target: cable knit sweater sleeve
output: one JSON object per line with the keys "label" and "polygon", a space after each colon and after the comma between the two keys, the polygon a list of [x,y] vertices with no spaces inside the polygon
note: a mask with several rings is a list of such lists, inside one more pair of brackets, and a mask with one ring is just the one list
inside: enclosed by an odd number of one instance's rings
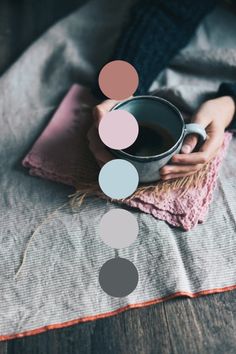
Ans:
{"label": "cable knit sweater sleeve", "polygon": [[111,60],[119,59],[128,61],[135,67],[139,75],[139,87],[134,95],[146,94],[153,81],[161,70],[168,65],[169,62],[176,53],[187,44],[194,32],[197,26],[204,16],[210,12],[218,0],[200,0],[196,1],[188,0],[140,0],[130,9],[128,24],[123,30],[119,38]]}
{"label": "cable knit sweater sleeve", "polygon": [[[222,83],[219,88],[218,93],[217,91],[216,97],[229,96],[230,96],[234,99],[235,105],[236,108],[236,83]],[[234,118],[231,123],[227,129],[236,132],[236,109],[235,112]]]}
{"label": "cable knit sweater sleeve", "polygon": [[[197,26],[200,22],[215,6],[218,0],[200,0],[196,1],[190,0],[138,0],[130,11],[128,20],[126,25],[123,29],[116,45],[116,49],[109,61],[118,59],[127,61],[135,67],[139,75],[139,86],[134,95],[147,94],[151,85],[161,70],[165,68],[177,52],[185,46],[191,38]],[[236,98],[236,85],[224,83],[220,87],[217,96],[229,95]],[[97,85],[93,92],[102,98],[106,98],[101,92]],[[230,126],[236,129],[236,118]]]}

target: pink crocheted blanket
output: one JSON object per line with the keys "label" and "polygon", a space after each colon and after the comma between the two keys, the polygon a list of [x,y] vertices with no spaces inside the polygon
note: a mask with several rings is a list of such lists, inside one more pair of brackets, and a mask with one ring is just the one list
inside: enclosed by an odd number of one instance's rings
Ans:
{"label": "pink crocheted blanket", "polygon": [[[96,102],[89,92],[84,88],[76,84],[71,87],[71,88],[46,128],[34,144],[32,148],[23,161],[23,165],[29,169],[30,174],[77,187],[79,183],[87,183],[97,181],[99,169],[91,153],[88,148],[88,144],[86,136],[91,123],[91,111]],[[124,201],[124,203],[137,208],[146,213],[152,214],[154,217],[165,221],[172,225],[188,230],[192,229],[197,223],[201,223],[205,220],[210,203],[213,197],[213,191],[215,187],[219,170],[221,164],[232,136],[233,135],[226,131],[223,144],[217,155],[211,162],[209,166],[208,173],[204,175],[200,184],[198,187],[189,187],[183,194],[183,188],[165,191],[157,195],[151,191],[144,191],[135,194],[134,198]]]}

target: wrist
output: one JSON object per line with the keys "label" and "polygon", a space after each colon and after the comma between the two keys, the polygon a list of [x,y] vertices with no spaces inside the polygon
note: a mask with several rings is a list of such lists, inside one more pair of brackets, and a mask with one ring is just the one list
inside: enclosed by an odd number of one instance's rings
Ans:
{"label": "wrist", "polygon": [[224,96],[209,100],[203,103],[195,114],[193,118],[193,122],[200,124],[205,128],[210,124],[216,125],[224,130],[232,121],[236,110],[235,103],[234,99],[230,96]]}
{"label": "wrist", "polygon": [[221,100],[221,101],[222,106],[225,108],[225,113],[226,113],[224,117],[225,117],[225,127],[227,127],[232,121],[235,115],[236,111],[236,100],[231,96],[222,96],[222,97],[217,99]]}

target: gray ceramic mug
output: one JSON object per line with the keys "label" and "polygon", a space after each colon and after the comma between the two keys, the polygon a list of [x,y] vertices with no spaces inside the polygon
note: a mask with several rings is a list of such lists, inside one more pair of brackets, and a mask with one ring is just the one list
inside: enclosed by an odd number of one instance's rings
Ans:
{"label": "gray ceramic mug", "polygon": [[136,156],[122,150],[116,150],[110,149],[115,156],[126,160],[132,163],[137,169],[139,176],[139,181],[143,183],[157,181],[160,177],[159,170],[168,163],[172,156],[179,152],[182,146],[184,138],[188,135],[194,133],[199,136],[199,143],[202,143],[206,139],[207,135],[205,129],[200,125],[195,123],[185,124],[184,120],[179,110],[172,104],[165,99],[154,96],[136,96],[136,97],[123,101],[115,105],[111,110],[121,109],[129,112],[134,115],[140,125],[141,124],[155,126],[155,124],[164,129],[172,136],[174,143],[168,150],[158,155],[146,156]]}

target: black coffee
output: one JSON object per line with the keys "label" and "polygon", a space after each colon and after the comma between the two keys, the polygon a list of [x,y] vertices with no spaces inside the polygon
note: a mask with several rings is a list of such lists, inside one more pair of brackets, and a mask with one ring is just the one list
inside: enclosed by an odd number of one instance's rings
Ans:
{"label": "black coffee", "polygon": [[160,154],[168,150],[175,144],[175,140],[167,130],[162,127],[155,125],[156,126],[147,125],[139,125],[139,133],[137,138],[135,142],[129,147],[123,150],[128,153],[135,156],[151,156],[155,155]]}

